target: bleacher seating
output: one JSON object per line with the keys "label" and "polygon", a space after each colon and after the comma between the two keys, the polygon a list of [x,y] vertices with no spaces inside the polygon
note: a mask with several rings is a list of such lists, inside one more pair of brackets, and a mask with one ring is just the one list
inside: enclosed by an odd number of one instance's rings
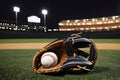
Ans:
{"label": "bleacher seating", "polygon": [[64,20],[59,23],[59,27],[60,31],[99,31],[108,30],[106,31],[113,30],[119,30],[120,28],[120,16],[111,16],[109,17],[95,18],[87,19],[73,20]]}

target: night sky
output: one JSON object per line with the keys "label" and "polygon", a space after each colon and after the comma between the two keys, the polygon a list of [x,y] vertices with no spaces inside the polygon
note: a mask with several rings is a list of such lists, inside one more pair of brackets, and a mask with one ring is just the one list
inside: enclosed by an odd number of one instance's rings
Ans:
{"label": "night sky", "polygon": [[3,22],[15,22],[15,12],[13,12],[13,6],[19,6],[20,8],[20,13],[18,15],[18,23],[21,24],[28,24],[27,21],[27,17],[33,15],[35,15],[41,18],[42,21],[41,21],[40,25],[43,25],[43,15],[41,14],[41,10],[44,8],[48,10],[47,21],[47,25],[49,28],[53,28],[58,26],[58,22],[62,21],[60,20],[73,19],[82,19],[86,18],[103,17],[112,16],[116,15],[120,15],[120,0],[0,0],[0,21]]}

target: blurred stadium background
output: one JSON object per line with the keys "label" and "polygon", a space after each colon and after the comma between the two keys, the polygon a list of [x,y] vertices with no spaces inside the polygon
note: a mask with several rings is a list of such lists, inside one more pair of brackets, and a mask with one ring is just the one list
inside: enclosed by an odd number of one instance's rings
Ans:
{"label": "blurred stadium background", "polygon": [[15,26],[15,24],[13,23],[0,22],[0,38],[63,38],[68,36],[73,33],[82,32],[82,36],[90,38],[120,38],[120,16],[118,15],[116,16],[103,17],[95,18],[85,19],[69,20],[63,20],[58,23],[58,28],[52,29],[47,28],[47,31],[44,30],[44,27],[39,25],[40,24],[34,23],[28,23],[28,25],[21,25]]}

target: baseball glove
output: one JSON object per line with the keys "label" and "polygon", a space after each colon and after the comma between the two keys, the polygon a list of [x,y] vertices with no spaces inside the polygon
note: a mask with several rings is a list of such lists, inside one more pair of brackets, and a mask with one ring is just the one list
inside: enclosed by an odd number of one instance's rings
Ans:
{"label": "baseball glove", "polygon": [[[63,71],[82,71],[80,70],[88,71],[92,71],[93,68],[96,62],[98,54],[97,51],[96,47],[93,41],[86,38],[82,38],[82,37],[75,35],[73,35],[71,36],[66,39],[62,39],[54,41],[50,43],[43,48],[38,52],[35,55],[33,59],[32,66],[34,70],[35,73],[53,73]],[[57,55],[58,59],[58,63],[55,66],[47,68],[42,65],[41,62],[41,56],[46,52],[53,52]]]}

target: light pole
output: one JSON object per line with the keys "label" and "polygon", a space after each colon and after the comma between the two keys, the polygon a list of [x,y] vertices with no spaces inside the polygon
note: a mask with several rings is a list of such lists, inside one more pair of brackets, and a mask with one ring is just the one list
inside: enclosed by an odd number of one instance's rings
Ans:
{"label": "light pole", "polygon": [[49,12],[45,9],[42,9],[42,13],[44,16],[44,27],[45,33],[47,28],[46,25],[46,16],[48,13]]}
{"label": "light pole", "polygon": [[17,20],[17,16],[18,14],[16,13],[20,12],[20,8],[16,6],[14,6],[13,9],[14,13],[15,11],[16,19],[16,27],[18,22]]}

